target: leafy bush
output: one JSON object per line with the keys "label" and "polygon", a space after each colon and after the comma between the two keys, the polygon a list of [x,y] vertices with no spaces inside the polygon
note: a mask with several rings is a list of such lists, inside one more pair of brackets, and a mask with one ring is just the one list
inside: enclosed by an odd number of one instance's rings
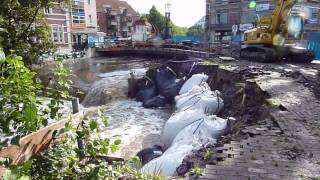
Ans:
{"label": "leafy bush", "polygon": [[[42,127],[47,125],[49,118],[54,119],[60,118],[58,112],[65,100],[70,98],[69,91],[71,82],[68,78],[70,71],[64,68],[61,61],[57,61],[56,67],[54,71],[55,78],[52,81],[53,87],[46,90],[48,90],[45,94],[41,93],[41,86],[40,81],[36,78],[36,74],[26,67],[21,56],[9,56],[0,60],[0,87],[1,91],[0,96],[0,127],[2,136],[14,136],[14,142],[8,142],[8,139],[4,142],[0,142],[0,148],[4,147],[11,143],[15,144],[19,142],[19,137],[35,131]],[[39,106],[44,106],[46,105],[39,101],[39,96],[42,94],[50,98],[51,98],[50,105],[46,108],[40,109]]]}
{"label": "leafy bush", "polygon": [[[0,87],[1,91],[0,98],[0,123],[1,133],[9,136],[12,135],[23,135],[36,130],[44,123],[44,119],[40,116],[38,111],[37,104],[36,96],[39,92],[40,88],[40,84],[34,80],[35,76],[35,73],[30,71],[29,69],[25,67],[21,57],[17,56],[10,56],[0,60]],[[3,146],[6,144],[0,144]]]}

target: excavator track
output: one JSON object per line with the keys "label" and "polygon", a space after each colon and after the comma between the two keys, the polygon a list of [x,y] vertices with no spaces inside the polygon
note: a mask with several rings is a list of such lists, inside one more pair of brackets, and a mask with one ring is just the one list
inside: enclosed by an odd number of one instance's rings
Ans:
{"label": "excavator track", "polygon": [[269,63],[277,61],[276,50],[272,48],[264,47],[249,47],[241,49],[240,53],[240,57],[241,59],[245,59],[251,61],[258,62]]}
{"label": "excavator track", "polygon": [[256,62],[269,63],[280,61],[292,62],[297,63],[309,63],[314,60],[315,56],[313,52],[309,50],[301,48],[287,47],[276,48],[272,47],[247,47],[240,50],[240,58],[243,59]]}
{"label": "excavator track", "polygon": [[301,49],[289,48],[287,54],[286,58],[288,62],[303,63],[308,63],[312,62],[315,58],[315,54],[311,51],[306,49]]}

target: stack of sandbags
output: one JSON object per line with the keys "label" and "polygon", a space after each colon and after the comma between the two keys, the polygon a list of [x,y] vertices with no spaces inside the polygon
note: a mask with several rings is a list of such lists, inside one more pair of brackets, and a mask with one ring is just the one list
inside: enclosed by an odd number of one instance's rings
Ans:
{"label": "stack of sandbags", "polygon": [[211,143],[216,143],[216,140],[220,137],[227,125],[227,120],[215,116],[224,106],[223,101],[220,96],[220,91],[212,91],[206,81],[208,80],[208,76],[203,74],[194,75],[184,83],[177,96],[174,99],[176,103],[176,111],[169,119],[166,123],[163,132],[162,141],[167,149],[162,156],[152,160],[145,165],[142,169],[142,172],[149,173],[158,173],[164,176],[172,176],[176,174],[176,169],[182,162],[185,156],[192,152],[194,150],[200,149],[204,144]]}
{"label": "stack of sandbags", "polygon": [[194,150],[197,150],[202,147],[203,144],[209,143],[215,143],[216,141],[215,139],[222,134],[227,124],[227,120],[219,118],[215,116],[207,116],[203,118],[195,121],[181,130],[175,138],[174,137],[173,143],[170,147],[161,157],[154,159],[148,163],[142,168],[142,172],[147,173],[158,173],[164,176],[174,176],[176,173],[176,169],[182,162],[185,156]]}
{"label": "stack of sandbags", "polygon": [[173,114],[168,120],[165,125],[163,131],[162,141],[165,146],[165,148],[168,148],[169,147],[176,136],[182,129],[198,120],[203,119],[205,116],[204,112],[201,110],[195,109],[189,108],[191,109],[186,109]]}

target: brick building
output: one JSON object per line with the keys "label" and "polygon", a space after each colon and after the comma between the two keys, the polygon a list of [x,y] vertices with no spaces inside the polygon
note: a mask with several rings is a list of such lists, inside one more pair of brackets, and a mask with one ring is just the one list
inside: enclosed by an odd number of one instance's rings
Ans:
{"label": "brick building", "polygon": [[107,36],[120,37],[131,37],[133,30],[133,22],[134,22],[139,19],[139,15],[128,3],[124,1],[114,0],[96,0],[97,11],[98,21],[99,31],[102,32],[106,33]]}
{"label": "brick building", "polygon": [[53,6],[44,9],[46,19],[51,30],[51,35],[52,41],[56,44],[58,48],[58,52],[69,52],[73,49],[83,49],[86,44],[88,35],[97,33],[97,22],[96,7],[95,0],[73,0],[72,3],[71,9],[67,8],[68,6],[60,0],[56,0],[53,4]]}
{"label": "brick building", "polygon": [[[250,0],[206,0],[206,31],[207,41],[210,43],[227,41],[230,41],[233,34],[233,29],[237,31],[237,34],[243,34],[243,32],[254,27],[254,25],[258,16],[270,15],[274,9],[278,0],[256,0],[256,6],[253,8],[249,8]],[[305,19],[305,37],[307,37],[310,32],[319,31],[320,25],[319,15],[320,0],[306,0],[302,6],[306,9],[308,6],[308,18]]]}

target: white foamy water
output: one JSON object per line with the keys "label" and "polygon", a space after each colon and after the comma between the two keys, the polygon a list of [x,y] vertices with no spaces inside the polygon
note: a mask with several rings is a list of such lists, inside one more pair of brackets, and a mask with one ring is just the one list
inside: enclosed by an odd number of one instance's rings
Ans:
{"label": "white foamy water", "polygon": [[120,150],[112,155],[120,156],[125,158],[129,158],[135,156],[137,152],[144,148],[150,147],[156,144],[161,145],[160,139],[161,133],[165,123],[171,114],[169,109],[147,109],[142,107],[142,103],[131,100],[126,99],[112,102],[100,107],[100,109],[103,113],[103,114],[109,118],[109,126],[101,131],[100,134],[102,137],[109,138],[113,141],[119,138],[122,142],[120,146]]}

